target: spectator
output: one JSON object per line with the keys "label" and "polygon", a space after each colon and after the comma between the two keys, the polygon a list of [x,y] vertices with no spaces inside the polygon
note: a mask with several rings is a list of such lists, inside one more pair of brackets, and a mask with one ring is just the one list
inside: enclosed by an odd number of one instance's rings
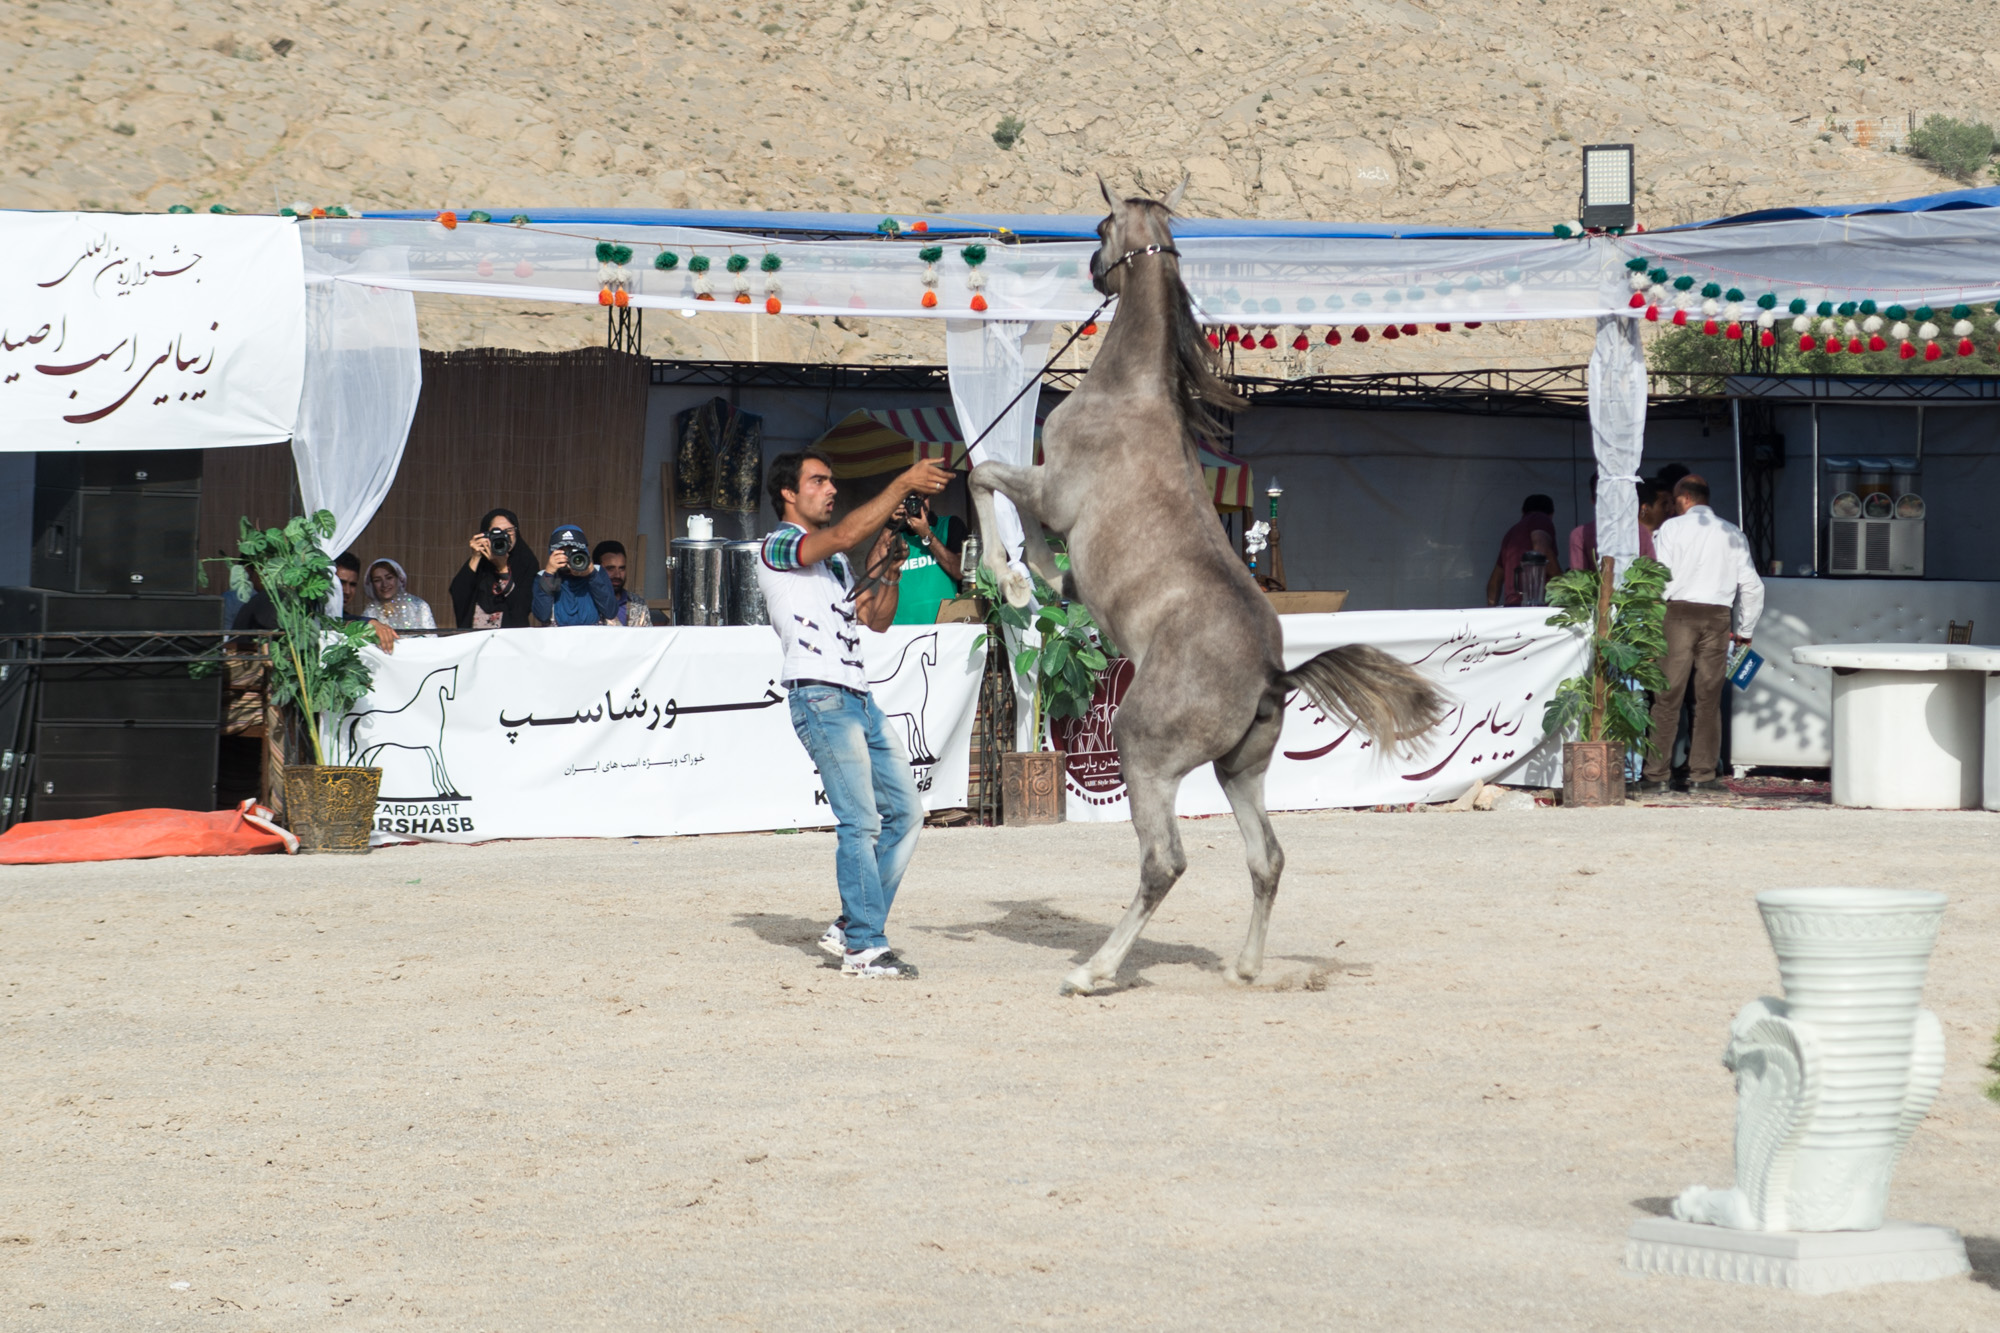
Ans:
{"label": "spectator", "polygon": [[[360,593],[360,561],[351,549],[335,559],[334,567],[343,595],[342,620],[348,622],[367,620],[372,625],[378,644],[384,652],[392,652],[398,635],[393,627],[363,614],[364,603]],[[275,631],[279,628],[275,605],[260,585],[254,595],[240,607],[230,627],[234,631]],[[236,647],[248,649],[249,641],[236,641]]]}
{"label": "spectator", "polygon": [[565,524],[554,529],[549,536],[547,563],[533,583],[533,614],[544,625],[564,627],[605,623],[614,620],[616,608],[608,574],[592,560],[582,528]]}
{"label": "spectator", "polygon": [[894,624],[935,624],[940,603],[957,596],[961,571],[960,556],[966,536],[965,525],[953,516],[934,517],[930,498],[913,491],[910,497],[921,501],[917,513],[911,514],[900,507],[892,513],[891,523],[907,546]]}
{"label": "spectator", "polygon": [[407,588],[407,577],[399,563],[382,557],[369,566],[367,580],[371,598],[364,610],[364,614],[374,620],[388,624],[398,630],[433,630],[437,628],[432,610],[426,601],[410,593]]}
{"label": "spectator", "polygon": [[1545,494],[1531,494],[1522,502],[1522,516],[1503,537],[1497,562],[1489,577],[1486,593],[1486,606],[1503,605],[1517,607],[1523,604],[1517,573],[1522,557],[1531,550],[1542,554],[1547,562],[1547,573],[1552,576],[1559,567],[1553,518],[1554,501]]}
{"label": "spectator", "polygon": [[1730,645],[1749,643],[1764,603],[1764,588],[1742,532],[1709,509],[1709,488],[1703,479],[1690,473],[1675,485],[1677,516],[1661,526],[1657,537],[1658,557],[1671,573],[1666,590],[1664,689],[1657,694],[1652,708],[1652,746],[1645,765],[1645,787],[1663,793],[1670,789],[1671,760],[1677,738],[1682,698],[1692,675],[1694,694],[1689,760],[1690,790],[1719,792],[1720,700]]}
{"label": "spectator", "polygon": [[614,540],[606,540],[598,543],[591,553],[592,560],[605,572],[611,584],[616,612],[614,619],[617,624],[628,627],[646,627],[651,625],[650,612],[644,601],[629,594],[626,587],[628,571],[627,553],[622,544]]}
{"label": "spectator", "polygon": [[[1594,520],[1572,529],[1569,539],[1569,570],[1595,568],[1598,556],[1597,545],[1597,524]],[[1640,509],[1638,544],[1638,554],[1650,558],[1654,557],[1652,528],[1657,527],[1660,520],[1657,516],[1651,523],[1647,523],[1645,507],[1656,491],[1651,483],[1641,481],[1637,486]],[[1593,473],[1588,487],[1594,504],[1599,476]]]}
{"label": "spectator", "polygon": [[478,530],[468,543],[472,555],[455,575],[449,589],[458,628],[510,628],[529,627],[535,563],[520,541],[518,517],[508,509],[493,509],[481,519]]}

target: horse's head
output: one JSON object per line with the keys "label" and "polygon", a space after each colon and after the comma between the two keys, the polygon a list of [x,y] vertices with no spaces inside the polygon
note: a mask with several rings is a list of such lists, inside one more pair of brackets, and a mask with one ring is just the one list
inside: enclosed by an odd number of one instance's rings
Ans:
{"label": "horse's head", "polygon": [[1107,296],[1120,292],[1126,268],[1151,247],[1172,247],[1171,219],[1188,183],[1185,177],[1163,202],[1142,196],[1116,200],[1100,175],[1100,189],[1111,212],[1097,227],[1100,244],[1089,265],[1095,289]]}

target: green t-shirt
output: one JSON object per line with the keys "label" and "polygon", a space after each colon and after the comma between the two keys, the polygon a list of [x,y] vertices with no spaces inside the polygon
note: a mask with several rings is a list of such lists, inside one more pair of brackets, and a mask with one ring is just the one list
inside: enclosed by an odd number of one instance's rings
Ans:
{"label": "green t-shirt", "polygon": [[[908,556],[904,564],[899,587],[899,598],[893,624],[930,624],[935,622],[940,602],[958,595],[958,584],[938,564],[916,533],[905,535],[908,546]],[[963,539],[957,530],[963,526],[954,516],[937,517],[933,530],[940,543],[947,549],[962,545]]]}

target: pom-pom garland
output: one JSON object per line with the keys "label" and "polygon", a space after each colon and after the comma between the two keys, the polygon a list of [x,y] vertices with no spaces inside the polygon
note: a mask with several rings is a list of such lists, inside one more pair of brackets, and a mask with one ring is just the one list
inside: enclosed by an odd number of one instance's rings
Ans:
{"label": "pom-pom garland", "polygon": [[710,257],[697,254],[690,257],[688,267],[691,275],[694,296],[697,301],[714,301],[712,282],[708,275],[712,264]]}
{"label": "pom-pom garland", "polygon": [[987,256],[987,248],[982,244],[974,243],[960,248],[960,257],[968,267],[967,284],[972,293],[969,306],[974,312],[985,312],[988,308],[988,303],[983,293],[986,285],[986,276],[982,266]]}

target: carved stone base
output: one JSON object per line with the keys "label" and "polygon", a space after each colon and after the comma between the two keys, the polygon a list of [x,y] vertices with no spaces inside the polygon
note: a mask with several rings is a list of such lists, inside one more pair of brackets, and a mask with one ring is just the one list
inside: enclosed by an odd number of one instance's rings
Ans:
{"label": "carved stone base", "polygon": [[1060,751],[1008,752],[1002,755],[1003,822],[1008,827],[1036,826],[1063,822],[1065,814],[1063,772],[1066,755]]}
{"label": "carved stone base", "polygon": [[1629,1231],[1624,1266],[1629,1273],[1663,1273],[1782,1288],[1808,1294],[1823,1294],[1887,1282],[1925,1281],[1967,1274],[1970,1269],[1962,1239],[1957,1231],[1941,1226],[1892,1221],[1873,1231],[1821,1232],[1755,1232],[1655,1217],[1635,1222]]}

